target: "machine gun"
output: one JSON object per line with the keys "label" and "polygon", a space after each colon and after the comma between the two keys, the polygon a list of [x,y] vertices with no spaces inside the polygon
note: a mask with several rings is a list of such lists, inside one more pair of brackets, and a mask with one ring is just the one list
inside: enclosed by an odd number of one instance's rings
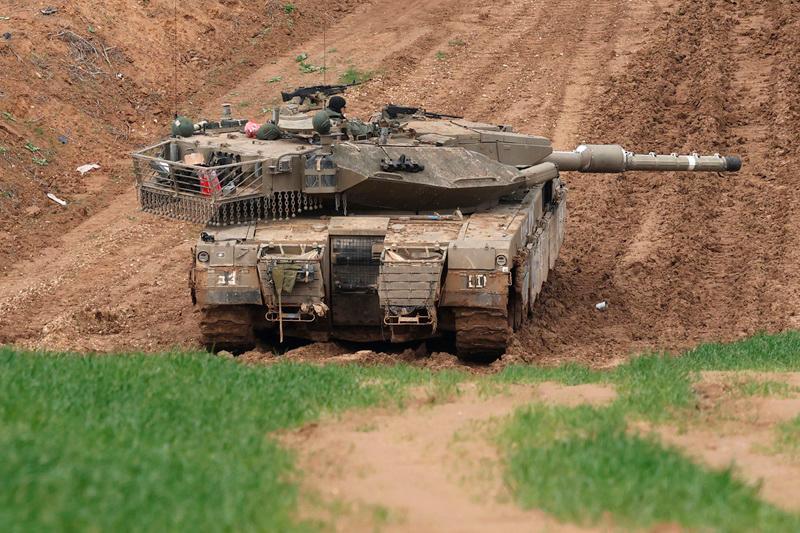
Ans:
{"label": "machine gun", "polygon": [[407,115],[411,116],[416,115],[421,115],[427,118],[438,119],[462,119],[463,117],[459,116],[435,113],[426,111],[424,109],[417,107],[411,107],[401,106],[390,104],[383,109],[386,116],[391,119],[395,119],[400,115]]}
{"label": "machine gun", "polygon": [[292,92],[281,92],[283,102],[289,102],[298,96],[302,99],[313,97],[318,94],[322,94],[325,96],[330,96],[344,93],[348,87],[351,87],[359,84],[359,82],[355,82],[350,84],[332,85],[321,85],[301,87]]}

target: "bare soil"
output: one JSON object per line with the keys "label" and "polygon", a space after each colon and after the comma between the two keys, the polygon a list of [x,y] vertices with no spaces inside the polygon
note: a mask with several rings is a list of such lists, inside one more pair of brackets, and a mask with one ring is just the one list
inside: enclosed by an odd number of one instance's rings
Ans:
{"label": "bare soil", "polygon": [[[515,408],[540,399],[553,403],[576,404],[576,398],[585,403],[605,404],[615,391],[597,385],[574,387],[546,384],[536,387],[513,386],[500,395],[481,396],[471,383],[452,399],[429,396],[421,390],[416,404],[401,412],[356,412],[284,435],[282,441],[297,451],[308,500],[315,502],[307,508],[310,517],[334,519],[337,531],[367,530],[374,526],[376,512],[384,519],[381,531],[435,531],[439,532],[502,531],[578,531],[577,527],[560,523],[540,511],[524,511],[514,505],[505,489],[496,446],[490,439],[492,424],[512,412]],[[338,515],[320,516],[320,509],[339,509]],[[328,505],[319,505],[320,499]]]}
{"label": "bare soil", "polygon": [[[636,151],[716,151],[743,155],[746,167],[739,175],[568,175],[570,223],[562,254],[537,306],[535,320],[514,337],[506,362],[578,360],[602,367],[642,349],[677,350],[705,340],[733,340],[760,330],[776,331],[800,327],[800,217],[797,167],[800,159],[800,6],[789,0],[707,0],[595,1],[589,10],[584,2],[513,0],[486,5],[478,0],[397,3],[353,0],[297,1],[294,13],[286,13],[282,3],[209,0],[178,4],[178,25],[169,0],[53,2],[59,13],[45,17],[38,12],[45,4],[13,1],[2,8],[0,27],[0,67],[4,71],[0,100],[0,128],[0,341],[33,348],[149,351],[198,346],[197,317],[186,291],[187,250],[199,229],[137,213],[127,152],[162,135],[172,114],[175,84],[180,112],[215,115],[222,101],[234,102],[237,113],[257,117],[276,100],[279,89],[324,81],[322,74],[301,74],[293,58],[303,51],[318,65],[325,49],[329,83],[350,65],[377,73],[373,80],[348,92],[351,114],[364,113],[389,101],[515,125],[521,131],[551,136],[564,149],[583,141],[618,142]],[[80,177],[74,168],[86,162],[100,162],[102,169]],[[50,191],[70,202],[65,209],[45,198]],[[593,308],[600,299],[610,301],[606,313]]]}

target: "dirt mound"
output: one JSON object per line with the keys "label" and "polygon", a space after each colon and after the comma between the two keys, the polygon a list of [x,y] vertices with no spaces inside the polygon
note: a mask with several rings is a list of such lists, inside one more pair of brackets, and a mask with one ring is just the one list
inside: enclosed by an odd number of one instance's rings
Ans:
{"label": "dirt mound", "polygon": [[[514,349],[544,358],[571,358],[576,356],[595,361],[645,348],[674,349],[707,340],[731,340],[762,330],[774,331],[799,327],[800,293],[798,203],[798,152],[800,79],[800,8],[793,2],[680,2],[666,12],[663,24],[649,35],[648,44],[630,58],[624,71],[611,76],[582,129],[586,138],[618,141],[627,148],[642,151],[723,151],[744,156],[744,171],[734,176],[683,175],[569,176],[571,218],[561,260],[537,307],[538,323],[520,335]],[[608,312],[596,312],[594,302],[609,300]]]}
{"label": "dirt mound", "polygon": [[280,355],[259,350],[255,350],[244,353],[240,358],[243,363],[270,364],[280,361],[287,361],[318,364],[392,365],[399,364],[405,364],[418,367],[439,370],[446,369],[473,370],[477,372],[485,372],[486,368],[479,365],[470,366],[463,363],[454,355],[444,352],[429,352],[424,343],[414,348],[407,348],[401,351],[383,352],[370,349],[353,350],[352,346],[331,342],[326,343],[313,343],[289,350]]}
{"label": "dirt mound", "polygon": [[[360,4],[354,0],[263,2],[256,7],[241,0],[199,0],[188,4],[170,0],[114,1],[83,0],[52,3],[57,12],[46,16],[39,10],[47,6],[14,0],[0,9],[0,68],[4,73],[0,92],[0,272],[0,342],[17,342],[31,347],[107,351],[125,349],[163,350],[174,346],[197,347],[197,319],[185,297],[185,267],[190,235],[197,233],[187,225],[165,224],[137,212],[128,153],[135,147],[150,143],[168,131],[177,95],[179,112],[196,115],[205,103],[263,64],[265,50],[283,50],[316,34],[320,26],[334,23]],[[80,311],[86,306],[126,318],[112,328]],[[81,176],[75,168],[88,162],[98,162],[102,168]],[[50,192],[69,203],[64,208],[44,196]]]}
{"label": "dirt mound", "polygon": [[[261,65],[265,50],[283,50],[313,35],[321,25],[333,23],[356,5],[356,0],[300,1],[284,3],[271,0],[257,5],[241,0],[200,0],[189,3],[170,0],[83,0],[45,4],[17,0],[0,7],[0,69],[4,73],[0,92],[0,217],[0,273],[7,271],[20,259],[34,257],[42,246],[109,204],[110,200],[131,187],[129,153],[132,148],[152,141],[167,132],[176,106],[183,113],[198,114],[200,106]],[[88,162],[100,162],[101,170],[82,176],[74,169]],[[48,191],[70,202],[66,209],[45,198]],[[56,11],[46,16],[41,10],[49,5]]]}

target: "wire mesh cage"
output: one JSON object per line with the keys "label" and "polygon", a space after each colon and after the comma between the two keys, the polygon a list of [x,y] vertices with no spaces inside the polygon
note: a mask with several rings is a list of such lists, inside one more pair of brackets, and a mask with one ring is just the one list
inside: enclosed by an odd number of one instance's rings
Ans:
{"label": "wire mesh cage", "polygon": [[[144,211],[176,219],[215,225],[235,224],[266,219],[282,219],[294,216],[303,211],[317,209],[322,206],[316,196],[304,194],[301,190],[273,191],[264,182],[270,160],[266,159],[254,159],[242,160],[238,154],[216,151],[206,155],[198,154],[199,163],[179,161],[181,148],[178,141],[170,139],[144,149],[133,154],[134,173],[140,206]],[[184,160],[191,159],[184,154]]]}

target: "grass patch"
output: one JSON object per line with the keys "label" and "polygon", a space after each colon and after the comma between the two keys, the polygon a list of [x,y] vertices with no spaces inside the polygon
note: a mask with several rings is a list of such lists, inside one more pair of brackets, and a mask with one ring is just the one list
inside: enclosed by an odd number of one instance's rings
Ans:
{"label": "grass patch", "polygon": [[264,367],[251,367],[202,354],[189,355],[90,357],[67,355],[24,354],[0,347],[0,447],[4,452],[0,467],[0,523],[13,524],[12,531],[59,530],[248,530],[287,531],[307,529],[313,524],[295,522],[296,488],[289,481],[293,471],[291,457],[270,438],[270,432],[301,425],[322,415],[351,408],[402,402],[406,385],[434,383],[438,378],[432,372],[400,366],[382,369],[332,365],[324,367],[283,363]]}
{"label": "grass patch", "polygon": [[443,61],[447,58],[447,54],[445,52],[441,51],[437,51],[435,54],[435,59],[438,61]]}
{"label": "grass patch", "polygon": [[298,64],[300,71],[305,74],[317,72],[321,72],[327,70],[327,67],[318,66],[313,64],[309,62],[309,55],[304,52],[296,56],[295,60]]}
{"label": "grass patch", "polygon": [[608,378],[616,385],[619,396],[617,406],[628,413],[638,415],[652,421],[663,421],[673,417],[678,411],[694,407],[695,403],[695,396],[691,385],[693,378],[688,369],[680,363],[680,359],[666,355],[653,354],[634,358],[626,364],[616,368]]}
{"label": "grass patch", "polygon": [[762,397],[776,397],[787,398],[800,391],[800,389],[785,382],[781,382],[770,380],[747,379],[749,380],[740,381],[735,384],[738,393],[742,396],[751,397],[755,396]]}
{"label": "grass patch", "polygon": [[513,365],[505,368],[492,378],[497,381],[507,383],[539,383],[547,381],[554,381],[570,385],[576,385],[588,383],[597,383],[605,380],[605,375],[601,372],[593,370],[585,366],[572,363],[568,363],[557,367],[548,367]]}
{"label": "grass patch", "polygon": [[800,526],[800,518],[781,511],[759,500],[756,489],[736,480],[730,470],[712,471],[695,464],[673,449],[665,447],[652,437],[629,434],[620,409],[568,408],[535,406],[518,411],[503,436],[511,450],[508,460],[509,481],[518,502],[525,507],[542,509],[561,519],[584,524],[597,524],[611,511],[615,525],[647,527],[662,523],[677,523],[684,527],[728,531],[796,531]]}
{"label": "grass patch", "polygon": [[374,71],[360,70],[354,66],[350,65],[348,69],[339,76],[339,80],[340,84],[355,84],[364,83],[370,80],[374,77]]}
{"label": "grass patch", "polygon": [[748,370],[771,371],[800,371],[800,332],[793,331],[774,335],[761,333],[742,341],[727,344],[713,343],[702,345],[683,354],[680,359],[681,364],[693,370]]}
{"label": "grass patch", "polygon": [[[610,513],[614,522],[627,526],[648,527],[667,522],[687,527],[730,531],[763,530],[795,531],[800,529],[800,517],[782,511],[757,499],[757,489],[736,479],[730,469],[716,471],[695,464],[673,448],[663,446],[654,435],[643,435],[631,430],[628,423],[636,418],[655,422],[681,422],[696,412],[697,399],[692,387],[701,370],[739,370],[788,371],[800,368],[800,335],[793,332],[773,336],[759,335],[738,343],[703,345],[679,357],[657,354],[639,356],[610,371],[593,371],[572,364],[554,368],[509,367],[495,377],[501,382],[532,383],[546,381],[574,384],[594,382],[613,384],[618,392],[618,399],[608,407],[549,407],[537,405],[518,410],[501,434],[501,445],[505,452],[508,482],[521,506],[542,508],[562,519],[594,525]],[[800,423],[799,419],[780,427],[779,445],[785,450],[800,450]],[[789,385],[763,381],[746,385],[746,391],[755,394],[779,394]]]}
{"label": "grass patch", "polygon": [[800,455],[800,417],[797,417],[792,420],[779,425],[777,429],[778,433],[776,445],[776,451],[794,456]]}

